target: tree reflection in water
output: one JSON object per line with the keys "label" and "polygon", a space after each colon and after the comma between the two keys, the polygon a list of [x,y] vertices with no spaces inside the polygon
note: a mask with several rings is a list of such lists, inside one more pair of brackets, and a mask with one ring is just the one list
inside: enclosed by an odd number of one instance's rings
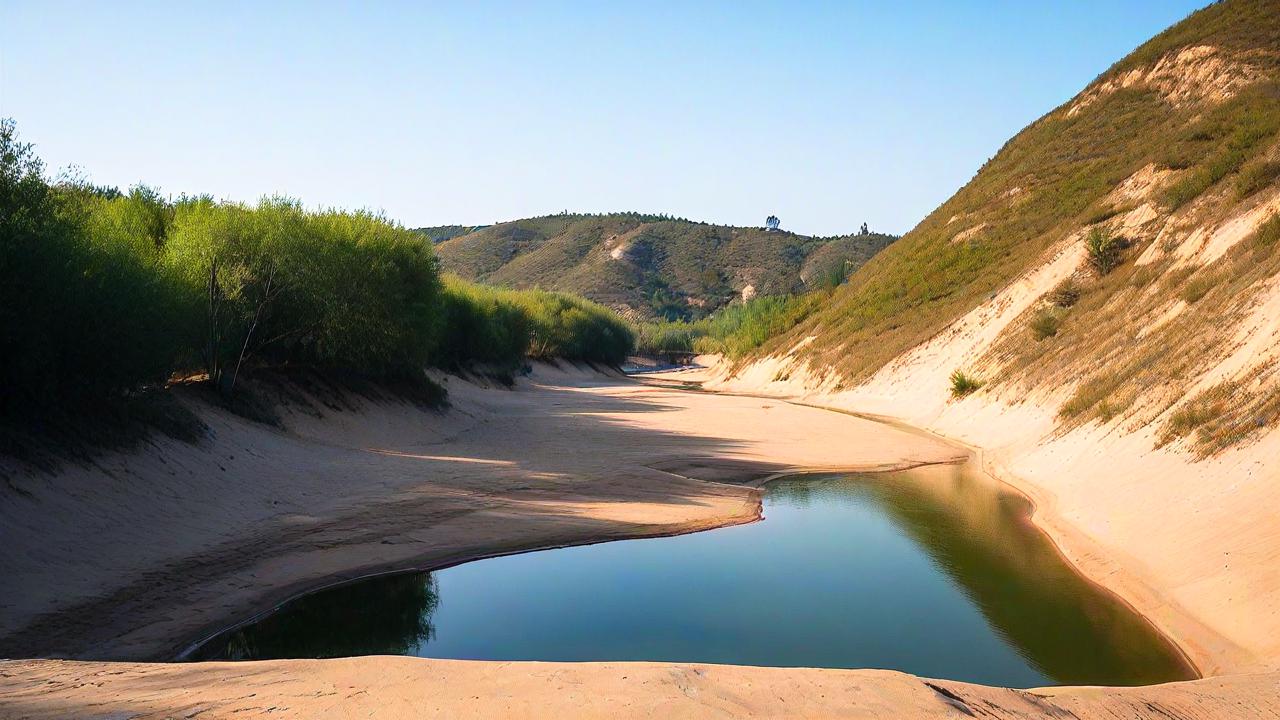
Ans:
{"label": "tree reflection in water", "polygon": [[431,573],[413,573],[380,578],[374,582],[362,581],[307,595],[290,602],[279,611],[259,621],[230,632],[203,645],[192,660],[216,659],[243,660],[278,658],[324,658],[379,654],[407,655],[429,642],[434,633],[431,620],[438,603],[436,582]]}

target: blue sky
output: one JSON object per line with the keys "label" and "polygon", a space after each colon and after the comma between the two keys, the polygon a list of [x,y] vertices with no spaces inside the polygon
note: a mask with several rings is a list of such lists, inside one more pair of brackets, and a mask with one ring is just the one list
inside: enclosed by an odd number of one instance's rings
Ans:
{"label": "blue sky", "polygon": [[642,210],[724,223],[758,225],[775,213],[789,230],[838,235],[868,221],[873,229],[904,233],[958,188],[1017,130],[1067,99],[1142,41],[1206,3],[1202,0],[856,3],[468,2],[448,3],[71,3],[0,0],[0,117],[12,117],[52,170],[75,164],[96,183],[126,186],[142,181],[169,193],[202,192],[243,201],[282,192],[312,205],[378,208],[407,225],[476,224],[569,210]]}

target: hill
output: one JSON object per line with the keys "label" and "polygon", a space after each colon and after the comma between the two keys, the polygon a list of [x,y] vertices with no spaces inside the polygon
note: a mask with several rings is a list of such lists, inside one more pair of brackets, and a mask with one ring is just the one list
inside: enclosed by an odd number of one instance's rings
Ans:
{"label": "hill", "polygon": [[[981,376],[990,390],[1072,389],[1060,407],[1063,423],[1126,417],[1144,423],[1162,420],[1170,438],[1189,432],[1187,414],[1229,391],[1237,403],[1232,418],[1218,418],[1196,446],[1205,452],[1252,434],[1260,418],[1276,422],[1278,375],[1260,365],[1247,372],[1244,365],[1206,385],[1198,382],[1234,352],[1242,333],[1270,320],[1256,309],[1275,297],[1280,261],[1280,139],[1280,2],[1240,0],[1212,5],[1154,38],[1108,70],[1074,98],[1013,137],[968,184],[895,244],[860,268],[830,301],[762,349],[765,356],[786,352],[812,336],[794,355],[808,365],[835,370],[846,387],[865,381],[902,354],[954,329],[957,322],[986,305],[999,313],[982,324],[986,336],[946,371],[961,368]],[[1016,302],[994,309],[989,301],[1020,283]],[[1188,393],[1201,396],[1181,414],[1167,415]]]}
{"label": "hill", "polygon": [[798,292],[828,283],[835,274],[838,280],[897,238],[877,233],[831,238],[819,238],[757,228],[723,226],[637,213],[616,213],[600,215],[563,214],[496,224],[443,240],[436,248],[444,269],[468,279],[518,288],[536,287],[574,292],[618,310],[633,319],[692,319],[702,317],[738,298]]}
{"label": "hill", "polygon": [[812,299],[790,323],[734,364],[717,367],[708,388],[790,397],[846,411],[892,417],[978,447],[984,469],[1027,493],[1037,506],[1036,521],[1082,571],[1113,589],[1171,635],[1203,673],[1280,669],[1280,540],[1276,458],[1280,456],[1280,6],[1275,0],[1227,0],[1202,9],[1139,47],[1062,105],[1018,133],[956,194],[832,293]]}

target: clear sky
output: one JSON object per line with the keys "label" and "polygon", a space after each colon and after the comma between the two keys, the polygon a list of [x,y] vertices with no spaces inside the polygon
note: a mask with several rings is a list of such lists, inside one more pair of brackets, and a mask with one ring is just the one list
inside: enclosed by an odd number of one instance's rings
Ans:
{"label": "clear sky", "polygon": [[554,212],[636,210],[754,226],[776,213],[787,230],[838,235],[868,221],[873,229],[903,233],[962,185],[1017,130],[1067,99],[1140,42],[1207,3],[1203,0],[1012,0],[1005,2],[751,2],[161,3],[0,0],[0,117],[12,117],[52,170],[75,164],[95,183],[128,186],[142,181],[169,193],[196,192],[245,201],[280,192],[315,205],[377,208],[407,225],[476,224]]}

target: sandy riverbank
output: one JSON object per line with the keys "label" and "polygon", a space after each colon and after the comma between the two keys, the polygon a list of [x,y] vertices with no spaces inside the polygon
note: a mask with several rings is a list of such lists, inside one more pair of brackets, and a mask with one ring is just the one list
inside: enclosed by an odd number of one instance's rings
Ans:
{"label": "sandy riverbank", "polygon": [[965,454],[952,446],[863,420],[779,402],[681,392],[572,369],[541,367],[519,390],[487,389],[455,379],[449,381],[454,407],[445,413],[355,399],[355,411],[292,411],[283,432],[204,408],[215,437],[197,448],[165,441],[131,454],[102,456],[91,466],[68,465],[55,477],[16,475],[0,508],[0,574],[8,583],[0,603],[0,657],[59,657],[131,660],[170,659],[190,641],[252,616],[307,590],[370,573],[436,566],[504,552],[627,537],[676,533],[753,520],[760,509],[756,490],[737,484],[797,469],[878,469],[957,460]]}
{"label": "sandy riverbank", "polygon": [[453,661],[383,656],[332,660],[270,661],[247,663],[154,664],[39,661],[0,664],[0,716],[50,720],[70,717],[128,719],[284,717],[295,718],[612,718],[847,718],[895,720],[985,718],[989,720],[1071,719],[1252,720],[1280,717],[1275,676],[1260,675],[1217,678],[1139,688],[1056,688],[1022,691],[924,679],[891,671],[800,669],[661,663],[514,663]]}
{"label": "sandy riverbank", "polygon": [[[452,379],[453,410],[436,414],[401,405],[358,402],[357,410],[290,413],[284,431],[268,430],[216,411],[204,411],[216,437],[200,448],[164,443],[143,452],[102,458],[92,467],[68,467],[55,478],[19,477],[21,490],[0,505],[1,572],[17,590],[0,600],[0,656],[133,660],[167,659],[190,641],[332,581],[383,571],[434,566],[502,552],[625,537],[675,533],[753,520],[759,498],[747,482],[798,469],[878,469],[961,459],[967,453],[937,439],[845,414],[754,397],[693,393],[575,370],[541,367],[517,391],[488,389]],[[1280,716],[1280,676],[1247,675],[1135,690],[1062,689],[1023,693],[874,671],[788,670],[669,664],[477,663],[374,657],[348,660],[186,665],[16,660],[0,665],[0,717],[225,717],[272,711],[307,717],[619,716],[963,717],[978,709],[996,718],[1075,713],[1080,717],[1159,717],[1155,708],[1189,718]]]}

